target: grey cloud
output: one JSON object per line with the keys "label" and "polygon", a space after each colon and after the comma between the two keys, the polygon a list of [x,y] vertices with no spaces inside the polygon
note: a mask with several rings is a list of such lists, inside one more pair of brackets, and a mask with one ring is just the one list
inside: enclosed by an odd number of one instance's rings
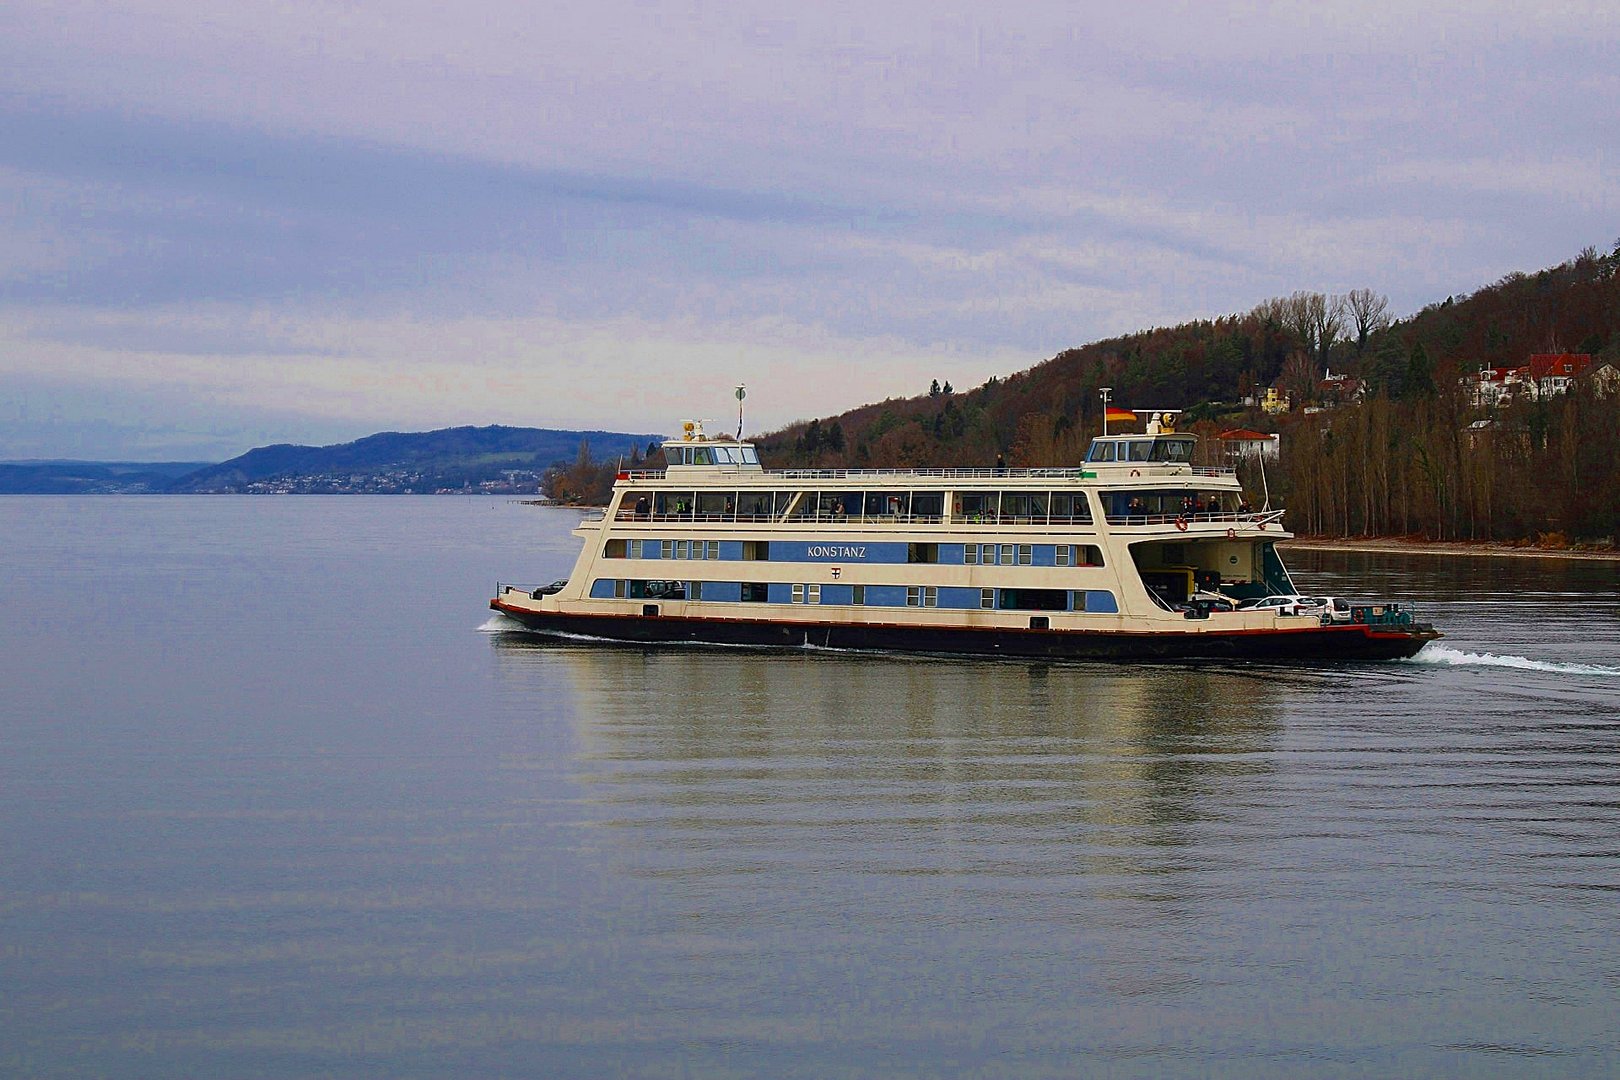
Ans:
{"label": "grey cloud", "polygon": [[[53,201],[54,224],[65,233],[92,232],[110,238],[116,253],[57,274],[8,282],[5,294],[13,301],[131,304],[369,294],[420,288],[457,273],[457,258],[505,255],[560,267],[594,258],[599,243],[658,232],[670,220],[716,220],[804,225],[876,216],[874,210],[842,208],[775,193],[513,166],[329,138],[277,136],[246,129],[93,112],[12,108],[0,112],[0,164],[39,181],[72,184],[76,196]],[[720,274],[728,270],[724,258],[705,258],[700,244],[683,253]]]}
{"label": "grey cloud", "polygon": [[[1036,359],[1082,341],[1182,318],[1221,315],[1295,288],[1376,287],[1404,309],[1613,240],[1616,19],[1601,9],[1288,4],[1254,6],[1026,4],[1003,13],[918,2],[865,11],[808,7],[577,5],[555,12],[504,4],[327,7],[231,5],[207,12],[174,0],[78,7],[23,0],[0,14],[0,200],[15,210],[0,226],[0,316],[94,368],[143,354],[157,377],[184,357],[246,358],[275,374],[283,354],[380,365],[451,318],[650,326],[701,342],[765,324],[840,343],[880,342],[895,365],[924,352]],[[344,355],[322,352],[291,327],[301,319],[391,325]],[[187,376],[175,375],[175,394],[148,402],[153,417],[178,408]],[[535,364],[572,365],[560,351]]]}

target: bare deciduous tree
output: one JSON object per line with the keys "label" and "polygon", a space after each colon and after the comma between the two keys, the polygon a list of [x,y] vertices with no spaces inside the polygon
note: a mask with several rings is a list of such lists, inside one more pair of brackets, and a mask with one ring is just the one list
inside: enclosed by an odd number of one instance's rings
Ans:
{"label": "bare deciduous tree", "polygon": [[1345,299],[1341,296],[1326,297],[1321,294],[1315,294],[1311,309],[1312,328],[1318,361],[1326,366],[1330,352],[1343,330],[1345,317]]}
{"label": "bare deciduous tree", "polygon": [[1290,332],[1319,363],[1326,363],[1331,349],[1338,340],[1344,328],[1347,308],[1346,298],[1339,296],[1328,296],[1319,292],[1297,291],[1287,297],[1268,300],[1255,309],[1256,316],[1273,320]]}
{"label": "bare deciduous tree", "polygon": [[1295,404],[1303,404],[1316,399],[1319,379],[1321,374],[1315,362],[1308,352],[1302,350],[1291,354],[1284,366],[1278,385],[1289,394]]}
{"label": "bare deciduous tree", "polygon": [[[1264,322],[1270,322],[1282,327],[1287,328],[1289,324],[1287,310],[1289,302],[1287,298],[1275,297],[1267,300],[1256,306],[1253,312],[1254,316]],[[1617,241],[1617,250],[1620,250],[1620,241]]]}
{"label": "bare deciduous tree", "polygon": [[1355,328],[1357,355],[1362,354],[1372,333],[1385,329],[1390,323],[1388,312],[1388,298],[1365,288],[1351,290],[1343,299],[1347,313]]}
{"label": "bare deciduous tree", "polygon": [[1317,340],[1315,332],[1318,309],[1326,310],[1326,299],[1323,294],[1305,291],[1297,291],[1281,301],[1282,323],[1312,354],[1316,352]]}

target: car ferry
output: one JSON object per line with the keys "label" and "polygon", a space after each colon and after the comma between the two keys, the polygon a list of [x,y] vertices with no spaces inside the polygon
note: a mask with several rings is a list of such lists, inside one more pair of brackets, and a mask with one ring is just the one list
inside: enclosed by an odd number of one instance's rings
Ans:
{"label": "car ferry", "polygon": [[1083,467],[880,470],[764,470],[753,443],[725,435],[709,438],[697,421],[663,444],[664,468],[619,472],[606,511],[579,524],[582,549],[567,579],[545,586],[498,583],[491,607],[536,632],[633,643],[681,642],[770,647],[817,647],[1019,657],[1124,659],[1229,657],[1354,660],[1408,658],[1440,634],[1397,604],[1353,604],[1345,612],[1263,599],[1300,598],[1275,545],[1288,537],[1281,510],[1249,508],[1234,469],[1194,466],[1195,435],[1175,430],[1175,410],[1150,413],[1145,433],[1104,434],[1092,440]]}

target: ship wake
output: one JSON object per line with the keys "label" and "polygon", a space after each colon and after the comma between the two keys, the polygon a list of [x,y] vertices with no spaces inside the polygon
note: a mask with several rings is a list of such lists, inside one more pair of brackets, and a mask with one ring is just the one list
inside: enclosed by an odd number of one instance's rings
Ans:
{"label": "ship wake", "polygon": [[522,632],[526,629],[522,623],[502,613],[496,612],[477,628],[478,632],[492,634]]}
{"label": "ship wake", "polygon": [[1474,666],[1493,667],[1571,675],[1620,677],[1620,667],[1579,663],[1543,661],[1521,656],[1468,652],[1437,643],[1430,643],[1411,659],[1413,663],[1455,667]]}

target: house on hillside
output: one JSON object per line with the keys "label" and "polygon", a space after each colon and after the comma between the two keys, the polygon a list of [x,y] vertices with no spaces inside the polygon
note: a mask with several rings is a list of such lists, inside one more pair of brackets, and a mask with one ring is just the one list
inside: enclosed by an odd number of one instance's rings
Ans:
{"label": "house on hillside", "polygon": [[1487,442],[1498,422],[1493,419],[1480,419],[1472,422],[1465,428],[1463,433],[1469,449],[1474,450]]}
{"label": "house on hillside", "polygon": [[1529,428],[1521,423],[1510,424],[1499,419],[1480,419],[1472,422],[1462,432],[1470,452],[1496,443],[1497,444],[1512,443],[1522,452],[1528,453],[1531,445]]}
{"label": "house on hillside", "polygon": [[1472,402],[1475,407],[1484,408],[1493,407],[1529,391],[1529,367],[1487,366],[1480,368],[1478,374],[1471,380],[1465,378],[1464,383],[1472,382]]}
{"label": "house on hillside", "polygon": [[1216,437],[1222,448],[1223,457],[1229,461],[1268,459],[1275,460],[1279,457],[1280,435],[1263,433],[1247,429],[1231,429],[1219,433]]}
{"label": "house on hillside", "polygon": [[1259,406],[1265,413],[1274,415],[1288,412],[1293,407],[1289,395],[1278,387],[1274,385],[1266,388],[1264,395],[1259,402]]}
{"label": "house on hillside", "polygon": [[1342,373],[1334,374],[1329,367],[1317,385],[1317,398],[1328,407],[1350,403],[1361,399],[1364,395],[1362,381]]}
{"label": "house on hillside", "polygon": [[1620,393],[1620,367],[1615,361],[1609,360],[1598,363],[1587,369],[1582,379],[1593,386],[1599,397],[1609,397]]}
{"label": "house on hillside", "polygon": [[1565,393],[1578,377],[1592,366],[1593,359],[1590,354],[1559,353],[1555,354],[1533,354],[1528,361],[1529,377],[1535,386],[1537,395],[1543,398]]}
{"label": "house on hillside", "polygon": [[1593,359],[1589,354],[1532,354],[1522,366],[1483,366],[1472,380],[1465,378],[1465,383],[1472,381],[1472,400],[1476,407],[1491,407],[1520,396],[1545,398],[1565,393],[1573,383],[1592,367]]}

